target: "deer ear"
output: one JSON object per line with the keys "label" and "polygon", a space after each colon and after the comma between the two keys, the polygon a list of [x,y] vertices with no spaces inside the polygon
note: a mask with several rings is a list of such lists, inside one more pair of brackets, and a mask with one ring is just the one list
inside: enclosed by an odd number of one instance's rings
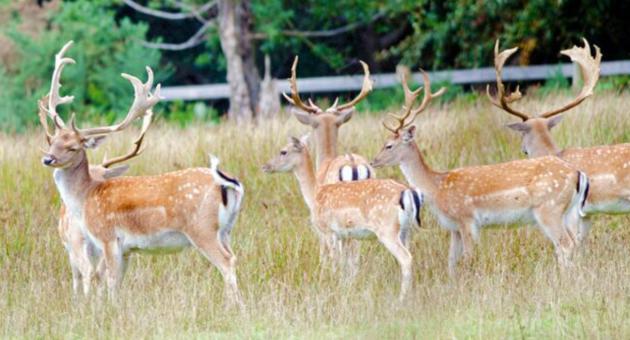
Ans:
{"label": "deer ear", "polygon": [[528,124],[521,122],[517,123],[514,123],[506,125],[506,127],[516,131],[526,133],[530,131],[532,129],[531,128]]}
{"label": "deer ear", "polygon": [[95,137],[83,138],[83,144],[84,148],[89,149],[93,149],[98,147],[106,138],[106,136],[99,136]]}
{"label": "deer ear", "polygon": [[103,177],[106,179],[117,177],[121,176],[123,174],[129,169],[129,165],[123,165],[121,166],[105,170]]}
{"label": "deer ear", "polygon": [[562,115],[557,115],[547,120],[547,126],[549,130],[550,130],[558,124],[560,123],[563,117]]}
{"label": "deer ear", "polygon": [[415,125],[413,125],[408,128],[404,130],[403,131],[402,136],[402,140],[404,143],[408,143],[414,141],[416,128]]}
{"label": "deer ear", "polygon": [[349,108],[339,112],[335,121],[336,125],[339,126],[347,122],[351,119],[354,112],[355,112],[355,107],[351,107]]}
{"label": "deer ear", "polygon": [[318,125],[318,122],[311,114],[307,112],[294,107],[294,108],[291,109],[291,113],[297,118],[297,120],[303,124],[311,126],[315,129]]}

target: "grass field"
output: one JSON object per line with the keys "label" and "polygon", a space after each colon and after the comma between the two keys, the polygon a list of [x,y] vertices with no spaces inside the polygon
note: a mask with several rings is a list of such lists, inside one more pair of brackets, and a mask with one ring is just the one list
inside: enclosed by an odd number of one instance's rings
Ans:
{"label": "grass field", "polygon": [[[206,166],[208,151],[220,156],[223,169],[239,177],[246,187],[246,200],[232,237],[232,245],[238,257],[238,279],[248,308],[243,312],[222,309],[223,285],[219,273],[193,249],[167,256],[133,255],[118,299],[110,303],[103,297],[73,298],[69,266],[56,229],[59,199],[50,170],[39,163],[44,142],[40,130],[23,135],[0,135],[0,337],[5,338],[430,338],[630,338],[630,216],[601,216],[596,218],[590,237],[576,260],[576,269],[563,275],[556,267],[551,244],[533,227],[484,229],[474,263],[456,281],[448,279],[446,268],[449,236],[425,211],[423,228],[413,234],[414,278],[411,294],[403,304],[396,303],[400,278],[398,264],[376,241],[363,242],[360,274],[350,283],[318,265],[318,242],[308,227],[308,212],[292,175],[264,175],[259,169],[285,142],[288,135],[299,135],[309,130],[287,116],[259,126],[192,127],[183,129],[157,124],[148,132],[146,152],[131,163],[131,175],[155,174],[187,167]],[[418,141],[430,164],[440,169],[521,159],[518,135],[501,126],[513,119],[491,107],[484,98],[474,103],[460,101],[432,109],[418,119]],[[630,93],[602,92],[568,114],[553,132],[560,146],[586,146],[630,141]],[[384,114],[358,114],[341,129],[340,151],[355,151],[372,159],[387,136],[379,123]],[[132,137],[129,132],[111,140],[89,157],[98,161],[106,151],[109,155],[126,152]],[[570,98],[562,94],[526,100],[523,105],[532,111],[558,105]],[[402,179],[399,169],[380,170],[378,176]]]}

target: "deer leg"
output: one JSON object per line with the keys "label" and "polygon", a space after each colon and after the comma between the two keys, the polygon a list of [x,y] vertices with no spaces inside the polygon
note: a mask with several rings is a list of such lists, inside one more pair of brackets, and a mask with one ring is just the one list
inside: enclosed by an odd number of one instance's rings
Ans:
{"label": "deer leg", "polygon": [[344,256],[345,266],[347,277],[353,280],[358,273],[359,262],[360,250],[360,241],[352,239],[344,240],[344,245],[343,247],[345,252]]}
{"label": "deer leg", "polygon": [[390,232],[383,234],[376,234],[379,240],[396,259],[400,265],[402,277],[399,299],[402,303],[410,287],[412,278],[412,257],[408,249],[404,246],[399,237],[398,232]]}
{"label": "deer leg", "polygon": [[68,251],[68,256],[71,269],[72,279],[72,285],[73,293],[76,297],[78,294],[79,287],[81,280],[81,272],[76,262],[75,256],[72,251]]}
{"label": "deer leg", "polygon": [[210,232],[206,229],[201,232],[187,235],[191,242],[220,272],[224,280],[226,300],[225,307],[228,308],[235,304],[242,308],[244,307],[238,288],[236,273],[236,256],[226,249],[221,241],[217,232]]}
{"label": "deer leg", "polygon": [[115,297],[121,283],[123,262],[123,257],[122,250],[117,239],[103,243],[103,253],[106,269],[106,278],[109,296],[111,298]]}
{"label": "deer leg", "polygon": [[577,237],[577,241],[578,243],[582,243],[586,238],[587,237],[592,225],[592,220],[590,216],[587,216],[582,219],[579,225],[579,231]]}
{"label": "deer leg", "polygon": [[572,254],[575,247],[575,242],[572,236],[566,228],[564,224],[562,211],[558,211],[559,209],[552,207],[543,207],[535,210],[534,212],[534,216],[544,234],[551,240],[554,246],[558,264],[563,267],[569,267],[571,263],[570,260]]}
{"label": "deer leg", "polygon": [[449,251],[448,264],[448,271],[450,277],[456,277],[456,267],[458,262],[462,255],[463,251],[463,244],[461,234],[459,231],[451,231],[451,235]]}
{"label": "deer leg", "polygon": [[473,233],[475,228],[474,223],[470,222],[462,223],[460,225],[459,233],[461,238],[462,248],[462,253],[465,261],[468,265],[472,260],[474,252],[475,240]]}

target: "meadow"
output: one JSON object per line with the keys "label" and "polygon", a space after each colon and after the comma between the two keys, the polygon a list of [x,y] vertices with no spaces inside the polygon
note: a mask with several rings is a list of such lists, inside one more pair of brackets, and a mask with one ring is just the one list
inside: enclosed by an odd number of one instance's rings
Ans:
{"label": "meadow", "polygon": [[[130,175],[155,174],[188,167],[207,166],[207,152],[220,156],[222,169],[238,177],[246,187],[245,203],[232,235],[232,245],[238,258],[237,273],[247,308],[243,311],[223,309],[223,283],[218,271],[193,249],[165,256],[133,255],[118,298],[111,302],[95,294],[86,298],[72,296],[70,268],[56,228],[60,201],[50,170],[40,163],[44,141],[42,131],[32,129],[26,134],[0,134],[0,337],[7,338],[458,338],[630,338],[630,216],[597,216],[588,240],[575,259],[575,269],[561,273],[556,265],[551,244],[532,226],[514,225],[483,230],[473,263],[454,280],[447,276],[448,233],[439,227],[428,211],[423,212],[423,227],[412,234],[414,280],[409,297],[401,304],[397,303],[400,274],[395,260],[375,241],[362,242],[360,272],[351,282],[318,265],[318,241],[308,226],[308,212],[292,174],[265,175],[259,168],[293,135],[298,136],[310,130],[288,115],[258,125],[239,126],[229,123],[213,126],[198,124],[181,128],[158,122],[147,132],[147,150],[131,162]],[[474,101],[462,99],[430,108],[417,119],[417,140],[431,166],[438,169],[522,159],[519,136],[502,126],[516,119],[492,107],[484,97]],[[566,115],[563,122],[552,131],[560,147],[630,142],[630,94],[603,90]],[[360,112],[340,130],[340,152],[354,151],[371,159],[381,147],[387,135],[381,124],[384,112]],[[97,163],[103,156],[121,154],[129,148],[134,130],[115,136],[89,157]],[[551,94],[526,97],[521,105],[530,111],[559,106],[572,98],[567,94]],[[378,176],[404,180],[398,168],[378,170]]]}

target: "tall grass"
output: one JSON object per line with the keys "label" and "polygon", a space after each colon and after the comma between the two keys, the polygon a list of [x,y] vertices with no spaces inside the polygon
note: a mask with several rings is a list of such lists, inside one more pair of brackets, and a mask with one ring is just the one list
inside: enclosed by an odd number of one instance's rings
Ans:
{"label": "tall grass", "polygon": [[[449,280],[446,271],[448,236],[426,212],[422,230],[413,234],[414,282],[410,296],[403,304],[396,304],[400,275],[394,259],[374,241],[363,242],[360,273],[352,283],[318,265],[318,242],[308,227],[308,213],[292,175],[264,175],[258,168],[284,144],[288,135],[299,135],[309,130],[288,116],[257,126],[197,126],[184,129],[157,125],[147,134],[147,151],[131,163],[131,175],[155,174],[192,166],[206,166],[208,151],[221,157],[223,169],[242,179],[247,192],[244,206],[234,231],[232,245],[238,257],[238,278],[248,307],[243,313],[222,309],[223,283],[217,271],[193,249],[172,256],[133,255],[118,299],[110,303],[100,297],[72,298],[69,266],[55,226],[60,201],[49,170],[40,164],[40,147],[45,146],[39,130],[23,135],[0,135],[0,337],[37,338],[172,338],[269,338],[273,337],[340,338],[354,337],[383,338],[512,338],[538,337],[629,338],[630,334],[630,270],[628,216],[598,216],[588,242],[578,256],[576,269],[566,276],[558,272],[550,243],[534,227],[484,229],[474,263],[456,280]],[[481,100],[474,104],[459,102],[435,108],[418,118],[418,141],[430,164],[439,169],[500,162],[521,158],[518,135],[501,126],[514,120]],[[599,93],[569,114],[553,134],[561,146],[586,146],[630,141],[630,94]],[[386,135],[379,122],[383,114],[358,115],[341,129],[340,151],[354,151],[371,158],[380,148]],[[126,151],[133,137],[131,132],[115,137],[90,157],[95,160]],[[562,95],[552,95],[525,101],[524,105],[530,112],[558,105],[570,98]],[[379,170],[378,176],[402,179],[398,169]]]}

